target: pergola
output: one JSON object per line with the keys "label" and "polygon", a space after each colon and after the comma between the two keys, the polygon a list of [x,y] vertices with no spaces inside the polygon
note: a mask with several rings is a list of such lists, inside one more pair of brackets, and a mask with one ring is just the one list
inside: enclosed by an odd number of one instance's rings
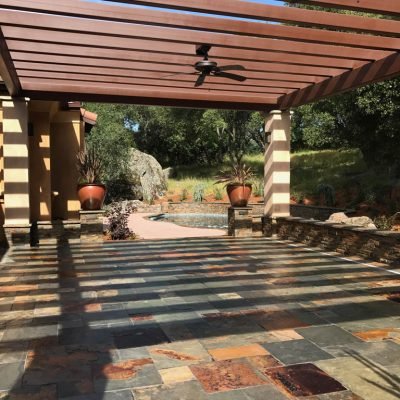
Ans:
{"label": "pergola", "polygon": [[[287,215],[289,209],[290,157],[290,109],[311,102],[368,84],[400,75],[400,2],[392,0],[292,0],[293,6],[271,5],[241,0],[117,0],[103,1],[65,0],[0,0],[0,73],[12,102],[19,98],[46,100],[116,102],[152,105],[258,110],[268,113],[266,128],[268,134],[265,161],[265,199],[267,215]],[[248,79],[242,82],[233,81],[220,76],[209,76],[201,87],[195,87],[194,64],[202,58],[195,53],[198,45],[210,45],[209,58],[223,65],[237,64],[245,67],[240,73]],[[376,16],[362,16],[296,8],[297,3],[369,13]],[[9,112],[8,117],[12,121],[16,114]]]}
{"label": "pergola", "polygon": [[[387,17],[382,19],[307,10],[283,6],[275,6],[239,0],[133,0],[96,2],[75,0],[53,2],[49,0],[0,0],[0,41],[1,55],[0,72],[11,95],[42,99],[67,98],[85,100],[112,101],[173,106],[237,108],[263,110],[290,108],[366,84],[392,77],[400,73],[400,21],[393,19],[400,15],[400,2],[389,0],[312,0],[295,2],[381,14]],[[195,45],[211,44],[210,57],[224,64],[242,64],[246,69],[243,74],[248,78],[245,82],[234,82],[214,76],[200,88],[194,88],[195,77],[191,75],[171,75],[177,73],[192,73],[194,63],[201,58],[195,54]]]}

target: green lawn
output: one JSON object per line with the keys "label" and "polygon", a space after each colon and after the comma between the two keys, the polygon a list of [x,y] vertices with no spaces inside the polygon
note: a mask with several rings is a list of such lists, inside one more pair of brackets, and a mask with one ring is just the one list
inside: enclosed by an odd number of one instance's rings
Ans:
{"label": "green lawn", "polygon": [[[367,173],[367,169],[361,154],[358,150],[326,150],[322,151],[306,151],[293,154],[291,167],[292,173],[292,193],[298,197],[309,196],[315,194],[319,184],[327,184],[332,185],[336,190],[344,187],[356,177],[363,181],[364,179],[363,175]],[[217,166],[183,166],[174,168],[173,178],[169,180],[168,187],[169,194],[179,194],[185,189],[191,194],[196,185],[200,184],[204,185],[206,194],[211,194],[215,191],[214,178],[218,171],[224,168],[229,168],[229,163],[227,160],[223,165]],[[255,173],[254,183],[257,187],[262,184],[264,163],[263,155],[247,155],[244,160],[245,164],[251,166]],[[221,187],[224,185],[217,185]]]}

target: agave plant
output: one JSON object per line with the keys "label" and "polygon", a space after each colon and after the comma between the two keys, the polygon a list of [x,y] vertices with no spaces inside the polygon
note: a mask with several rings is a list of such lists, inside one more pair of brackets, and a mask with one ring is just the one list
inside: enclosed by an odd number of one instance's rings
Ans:
{"label": "agave plant", "polygon": [[225,186],[230,185],[240,185],[244,186],[247,184],[249,184],[254,175],[253,171],[252,171],[251,167],[248,167],[244,164],[234,164],[229,171],[222,171],[216,176],[216,180],[215,184],[225,183]]}
{"label": "agave plant", "polygon": [[78,152],[77,157],[77,167],[80,177],[81,182],[86,184],[90,184],[99,183],[102,171],[102,162],[94,148],[90,147],[85,149]]}

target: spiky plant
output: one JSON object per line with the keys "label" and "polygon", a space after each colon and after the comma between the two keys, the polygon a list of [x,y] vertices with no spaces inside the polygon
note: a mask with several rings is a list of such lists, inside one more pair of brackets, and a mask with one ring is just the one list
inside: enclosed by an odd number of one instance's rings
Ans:
{"label": "spiky plant", "polygon": [[102,170],[102,162],[95,149],[91,147],[87,147],[77,153],[77,167],[80,177],[81,183],[90,184],[99,183],[101,178]]}
{"label": "spiky plant", "polygon": [[229,171],[222,171],[216,176],[216,180],[215,184],[225,183],[225,187],[230,184],[239,185],[246,186],[244,185],[249,184],[254,175],[253,171],[252,171],[251,167],[248,167],[244,164],[234,164]]}

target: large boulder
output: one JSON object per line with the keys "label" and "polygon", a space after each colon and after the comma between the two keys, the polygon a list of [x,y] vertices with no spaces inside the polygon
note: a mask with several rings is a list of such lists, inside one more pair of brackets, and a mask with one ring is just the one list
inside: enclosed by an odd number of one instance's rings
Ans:
{"label": "large boulder", "polygon": [[154,200],[164,195],[167,189],[167,182],[162,168],[156,159],[152,156],[132,148],[130,158],[129,167],[131,174],[131,181],[133,185],[133,191],[136,195],[137,199],[150,203]]}
{"label": "large boulder", "polygon": [[349,218],[346,214],[341,212],[342,213],[336,213],[332,214],[328,220],[328,222],[349,225],[358,226],[373,229],[377,229],[374,223],[369,217],[365,216],[353,217]]}

